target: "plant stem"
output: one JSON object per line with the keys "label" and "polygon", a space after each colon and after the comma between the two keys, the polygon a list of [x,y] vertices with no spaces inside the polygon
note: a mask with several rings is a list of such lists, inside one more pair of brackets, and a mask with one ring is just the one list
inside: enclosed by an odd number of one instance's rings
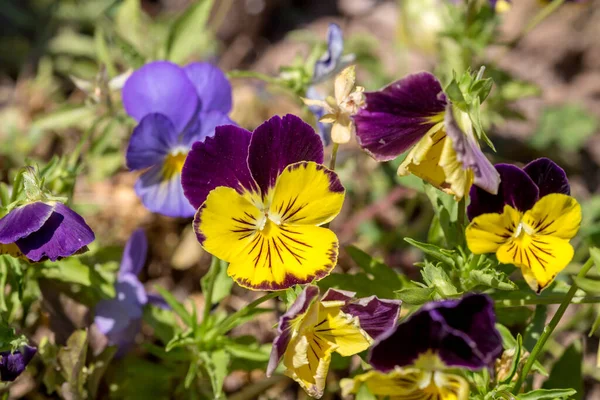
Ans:
{"label": "plant stem", "polygon": [[269,300],[278,296],[281,292],[270,292],[255,300],[243,308],[232,314],[223,320],[219,327],[216,331],[216,335],[221,335],[226,333],[234,327],[236,320],[245,316],[251,311],[261,304]]}
{"label": "plant stem", "polygon": [[207,321],[210,315],[212,307],[212,299],[216,278],[218,274],[220,266],[220,261],[217,257],[213,255],[208,273],[208,280],[207,284],[206,293],[204,293],[204,297],[205,303],[203,313],[203,317],[202,321],[203,323]]}
{"label": "plant stem", "polygon": [[459,227],[460,232],[463,232],[462,237],[463,241],[465,238],[464,234],[466,217],[466,195],[460,199],[458,203],[457,218],[457,223]]}
{"label": "plant stem", "polygon": [[[519,307],[529,305],[545,305],[562,304],[565,298],[564,296],[550,296],[546,297],[535,297],[523,299],[494,299],[496,308],[506,308]],[[581,296],[579,297],[572,297],[570,304],[596,304],[600,303],[600,296]]]}
{"label": "plant stem", "polygon": [[261,80],[267,83],[274,84],[279,84],[280,82],[278,78],[274,77],[261,73],[253,71],[232,70],[227,73],[228,78],[253,78]]}
{"label": "plant stem", "polygon": [[[520,389],[530,370],[540,354],[549,338],[563,316],[566,310],[570,304],[578,288],[576,281],[574,281],[569,291],[548,325],[544,328],[543,332],[538,341],[535,345],[516,382],[512,390],[513,395],[519,393]],[[583,278],[595,263],[591,257],[582,267],[577,276],[579,278]]]}
{"label": "plant stem", "polygon": [[335,170],[337,156],[338,148],[339,150],[339,145],[338,143],[334,143],[332,151],[331,158],[329,166],[329,169],[333,171]]}

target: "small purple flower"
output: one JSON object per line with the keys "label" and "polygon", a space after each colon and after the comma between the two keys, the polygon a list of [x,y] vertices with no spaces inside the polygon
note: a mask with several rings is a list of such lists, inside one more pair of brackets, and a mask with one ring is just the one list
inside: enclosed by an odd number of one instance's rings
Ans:
{"label": "small purple flower", "polygon": [[500,176],[501,180],[497,195],[493,195],[476,187],[472,187],[470,193],[471,201],[466,212],[470,220],[482,214],[491,213],[502,214],[505,204],[523,212],[530,210],[539,199],[549,194],[556,193],[570,195],[570,186],[565,171],[550,159],[546,158],[540,158],[529,163],[522,169],[510,164],[496,164],[495,167]]}
{"label": "small purple flower", "polygon": [[47,259],[52,261],[88,250],[86,246],[95,239],[94,234],[81,216],[60,202],[44,202],[38,201],[20,206],[12,210],[0,220],[0,248],[2,253],[6,253],[16,256],[22,256],[33,262],[43,261]]}
{"label": "small purple flower", "polygon": [[232,93],[230,84],[221,70],[208,63],[194,63],[181,67],[166,61],[157,61],[145,65],[130,76],[123,89],[123,102],[126,112],[139,122],[132,134],[126,154],[127,166],[132,170],[145,170],[136,183],[135,189],[143,204],[151,211],[174,217],[191,217],[195,211],[183,194],[181,183],[181,170],[187,154],[193,143],[214,135],[216,126],[233,123],[227,115],[232,108]]}
{"label": "small purple flower", "polygon": [[119,346],[118,354],[123,355],[134,342],[135,336],[140,330],[144,305],[150,303],[162,307],[166,307],[163,299],[159,296],[148,295],[143,285],[137,277],[145,264],[148,247],[148,242],[143,230],[139,229],[132,234],[125,247],[115,288],[116,294],[115,298],[101,301],[95,307],[95,324],[103,334],[107,336],[109,344]]}
{"label": "small purple flower", "polygon": [[0,352],[0,380],[4,382],[7,381],[14,381],[25,369],[28,364],[37,352],[37,348],[26,345],[21,348],[21,349],[14,352],[6,351]]}
{"label": "small purple flower", "polygon": [[317,84],[333,77],[347,66],[354,61],[355,57],[353,54],[343,55],[344,45],[343,32],[339,25],[330,22],[328,29],[327,36],[327,50],[319,60],[315,64],[312,81],[313,84]]}
{"label": "small purple flower", "polygon": [[473,294],[466,296],[459,300],[448,300],[428,303],[377,341],[371,350],[369,362],[377,371],[388,372],[396,368],[414,365],[418,368],[429,369],[438,369],[444,367],[462,367],[475,370],[486,367],[491,367],[502,351],[501,337],[495,327],[495,317],[492,300],[485,295]]}

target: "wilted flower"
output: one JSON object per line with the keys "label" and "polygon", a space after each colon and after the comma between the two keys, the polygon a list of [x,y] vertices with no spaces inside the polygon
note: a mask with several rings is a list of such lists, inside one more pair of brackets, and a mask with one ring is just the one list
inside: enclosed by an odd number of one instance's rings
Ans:
{"label": "wilted flower", "polygon": [[338,240],[333,231],[319,226],[332,220],[340,211],[344,198],[345,191],[336,173],[323,166],[323,145],[320,138],[311,127],[296,116],[287,115],[282,118],[275,116],[258,127],[253,133],[232,125],[217,127],[215,137],[195,143],[185,162],[182,179],[184,193],[197,210],[194,226],[198,240],[208,252],[230,263],[227,272],[241,286],[255,290],[278,290],[319,279],[329,274],[337,262]]}
{"label": "wilted flower", "polygon": [[285,367],[285,374],[298,382],[310,396],[317,398],[322,397],[332,352],[336,352],[343,356],[350,356],[366,350],[374,340],[392,328],[396,322],[400,308],[400,301],[380,300],[374,296],[367,298],[354,300],[355,293],[330,289],[318,301],[319,289],[315,286],[307,286],[285,314],[280,318],[277,337],[275,338],[267,371],[268,377],[272,374],[282,359]]}
{"label": "wilted flower", "polygon": [[389,372],[396,368],[413,366],[420,369],[430,371],[441,370],[447,367],[460,367],[474,370],[486,367],[491,368],[502,351],[501,337],[495,327],[495,317],[492,300],[485,295],[473,294],[457,300],[447,300],[427,303],[405,321],[376,342],[370,353],[369,363],[378,371]]}
{"label": "wilted flower", "polygon": [[341,144],[346,143],[350,140],[355,130],[354,124],[351,117],[356,114],[365,103],[364,88],[359,86],[355,88],[355,66],[350,66],[346,68],[336,77],[334,89],[335,98],[330,96],[324,100],[302,99],[307,106],[314,107],[319,107],[324,110],[324,114],[320,117],[319,122],[329,123],[333,124],[331,132],[331,138],[333,142]]}
{"label": "wilted flower", "polygon": [[7,351],[0,352],[0,381],[14,381],[25,369],[28,364],[37,352],[37,348],[25,345],[22,348],[13,352]]}
{"label": "wilted flower", "polygon": [[100,301],[96,306],[94,322],[101,332],[107,336],[110,345],[118,345],[118,354],[123,355],[133,343],[136,335],[140,330],[144,305],[150,303],[162,307],[167,307],[161,296],[147,294],[143,285],[137,277],[145,264],[148,246],[147,239],[143,231],[139,229],[132,234],[125,247],[115,288],[116,294],[115,298]]}
{"label": "wilted flower", "polygon": [[439,82],[432,74],[424,72],[407,76],[379,91],[366,93],[366,106],[354,116],[359,144],[374,158],[379,161],[389,161],[413,147],[397,171],[401,175],[411,173],[458,198],[462,198],[466,194],[473,183],[491,193],[496,193],[499,183],[498,174],[482,152],[473,131],[468,115],[452,106],[445,95]]}
{"label": "wilted flower", "polygon": [[232,106],[231,85],[221,70],[209,63],[192,63],[182,68],[172,63],[164,61],[158,61],[147,64],[132,74],[123,88],[123,103],[127,113],[139,122],[132,134],[126,154],[127,166],[132,170],[145,170],[135,185],[136,192],[146,207],[151,211],[174,217],[190,217],[196,212],[186,199],[181,186],[181,170],[188,152],[194,142],[202,140],[213,135],[216,126],[233,123],[227,116]]}
{"label": "wilted flower", "polygon": [[370,371],[350,379],[343,379],[340,383],[343,396],[357,393],[364,384],[370,392],[379,399],[402,400],[467,400],[469,395],[469,385],[465,379],[457,375],[439,371],[431,371],[414,368],[397,368],[387,374],[376,371]]}
{"label": "wilted flower", "polygon": [[37,201],[16,207],[0,220],[0,253],[7,254],[17,257],[24,257],[33,262],[43,261],[47,259],[53,261],[88,250],[86,246],[95,239],[94,234],[81,216],[65,205],[57,201]]}
{"label": "wilted flower", "polygon": [[466,231],[467,245],[474,254],[495,253],[500,263],[513,264],[519,268],[530,287],[538,293],[550,284],[558,273],[566,267],[573,257],[575,251],[568,241],[577,234],[581,220],[581,208],[576,199],[570,196],[570,186],[564,170],[547,158],[541,158],[530,163],[521,169],[513,165],[497,164],[496,168],[501,177],[502,181],[497,195],[492,195],[475,188],[471,192],[471,202],[467,211],[471,222]]}

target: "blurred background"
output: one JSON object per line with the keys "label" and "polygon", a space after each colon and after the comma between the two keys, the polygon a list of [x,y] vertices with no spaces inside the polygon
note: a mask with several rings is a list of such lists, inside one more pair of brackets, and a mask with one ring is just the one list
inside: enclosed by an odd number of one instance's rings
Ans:
{"label": "blurred background", "polygon": [[[151,287],[159,283],[180,299],[190,298],[202,309],[199,279],[206,273],[211,258],[199,247],[188,220],[163,217],[146,211],[132,189],[137,175],[125,169],[124,152],[133,125],[120,106],[116,77],[138,67],[148,60],[167,58],[181,64],[199,60],[212,61],[227,72],[245,70],[259,77],[280,77],[281,67],[300,66],[317,45],[324,51],[328,25],[334,21],[344,30],[345,52],[355,54],[359,84],[373,91],[411,72],[429,70],[447,77],[454,64],[477,69],[483,64],[497,83],[484,107],[484,124],[498,152],[485,151],[496,162],[526,163],[543,155],[554,159],[568,171],[574,196],[583,204],[584,220],[577,244],[576,262],[586,256],[589,245],[600,245],[600,92],[600,0],[562,6],[525,36],[520,34],[544,5],[539,0],[514,0],[511,10],[490,18],[490,28],[479,27],[475,39],[469,38],[472,49],[468,65],[454,59],[461,53],[448,42],[455,27],[447,25],[452,20],[438,0],[222,0],[213,1],[163,0],[0,0],[0,180],[10,182],[11,174],[29,160],[46,163],[55,155],[70,155],[84,136],[86,140],[82,166],[64,179],[76,179],[73,205],[82,213],[98,237],[95,246],[122,246],[133,230],[142,226],[150,236],[151,256],[141,278]],[[423,255],[403,241],[404,236],[426,241],[433,213],[419,182],[411,178],[398,178],[395,173],[399,161],[379,165],[352,143],[341,148],[338,157],[339,172],[349,193],[342,213],[331,225],[344,245],[354,244],[414,279],[420,278],[415,264]],[[315,120],[294,91],[263,79],[232,77],[234,100],[233,120],[251,130],[274,114],[294,113],[315,124]],[[259,390],[265,398],[295,398],[305,395],[287,379],[265,382],[263,368],[233,371],[225,381],[225,390],[237,399],[254,397],[243,389],[266,382]],[[599,370],[594,367],[598,338],[588,339],[581,355],[590,359],[584,371],[587,399],[600,399]],[[277,315],[263,314],[236,333],[254,335],[264,344],[273,339]],[[233,293],[219,307],[239,309],[256,295],[234,286]],[[599,311],[598,306],[587,307],[583,316],[574,311],[568,324],[589,332],[590,315]],[[70,303],[61,310],[75,326],[84,326],[86,310]],[[17,398],[31,392],[38,384],[31,374],[12,391]],[[338,270],[352,273],[357,267],[342,250]],[[558,358],[572,338],[565,334],[554,355]]]}

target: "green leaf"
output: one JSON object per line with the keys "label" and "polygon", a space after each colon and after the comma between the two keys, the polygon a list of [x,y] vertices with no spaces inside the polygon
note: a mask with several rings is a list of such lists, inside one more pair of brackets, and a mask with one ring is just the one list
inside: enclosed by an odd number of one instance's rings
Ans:
{"label": "green leaf", "polygon": [[70,127],[77,127],[83,129],[88,128],[95,118],[95,111],[93,108],[86,106],[79,106],[66,108],[49,113],[45,113],[42,117],[37,118],[32,124],[32,128],[38,130],[63,130]]}
{"label": "green leaf", "polygon": [[143,54],[147,54],[148,41],[147,35],[148,33],[146,27],[150,22],[145,19],[147,19],[142,10],[140,0],[124,0],[117,11],[115,17],[115,29],[119,35],[133,46],[138,53]]}
{"label": "green leaf", "polygon": [[111,78],[117,75],[117,71],[116,69],[110,53],[110,50],[106,42],[104,31],[100,25],[97,25],[94,37],[96,55],[99,62],[106,66],[106,71]]}
{"label": "green leaf", "polygon": [[533,318],[527,326],[525,331],[525,335],[524,346],[528,351],[532,351],[535,345],[538,341],[546,325],[547,311],[547,306],[543,305],[538,305],[535,309]]}
{"label": "green leaf", "polygon": [[444,92],[448,97],[451,100],[452,104],[464,111],[466,110],[467,103],[465,99],[462,91],[457,81],[454,78],[446,88],[445,88]]}
{"label": "green leaf", "polygon": [[181,319],[188,327],[194,326],[195,322],[192,317],[192,316],[178,300],[168,291],[162,287],[156,285],[155,288],[163,297],[168,304],[171,308]]}
{"label": "green leaf", "polygon": [[214,46],[215,40],[213,36],[206,25],[213,5],[213,0],[201,0],[191,4],[182,15],[176,20],[171,29],[167,45],[168,55],[168,59],[176,63],[182,63],[188,60],[192,54],[203,53],[206,55],[206,50]]}
{"label": "green leaf", "polygon": [[438,292],[445,297],[449,297],[458,294],[458,290],[440,264],[436,265],[430,263],[426,263],[426,265],[421,271],[423,278],[424,282],[430,287],[435,287]]}
{"label": "green leaf", "polygon": [[581,342],[577,339],[566,349],[558,360],[553,365],[549,376],[542,386],[545,389],[574,389],[578,393],[570,395],[573,399],[578,400],[583,399],[583,377],[582,373],[583,357]]}
{"label": "green leaf", "polygon": [[593,247],[589,249],[589,251],[590,257],[593,259],[594,263],[597,268],[599,273],[600,273],[600,249],[595,247]]}
{"label": "green leaf", "polygon": [[423,251],[424,253],[449,266],[455,266],[456,264],[454,257],[456,252],[444,249],[432,244],[420,242],[410,238],[405,237],[404,240],[413,246]]}
{"label": "green leaf", "polygon": [[199,354],[204,364],[204,367],[209,377],[213,391],[214,399],[220,399],[224,398],[223,389],[223,382],[228,373],[228,368],[230,360],[230,355],[224,349],[220,349],[209,354],[205,352]]}
{"label": "green leaf", "polygon": [[179,328],[174,313],[170,310],[165,309],[158,307],[151,307],[153,306],[144,308],[143,320],[154,330],[154,335],[164,344],[168,343],[173,337]]}
{"label": "green leaf", "polygon": [[356,394],[356,400],[375,400],[378,398],[373,394],[371,393],[366,384],[362,384]]}
{"label": "green leaf", "polygon": [[530,142],[533,147],[537,149],[542,150],[555,143],[562,151],[573,152],[582,148],[589,137],[598,130],[598,119],[579,105],[575,104],[567,104],[567,105],[547,107],[542,113],[538,127]]}
{"label": "green leaf", "polygon": [[413,288],[407,288],[400,290],[396,292],[396,297],[404,302],[404,303],[414,305],[420,305],[432,300],[435,292],[435,288],[422,287],[422,288],[417,287]]}
{"label": "green leaf", "polygon": [[61,387],[61,393],[63,398],[80,399],[84,399],[84,387],[86,375],[84,371],[88,345],[88,333],[84,330],[80,330],[74,332],[67,340],[66,346],[59,349],[58,356],[58,360],[61,367],[61,373],[66,382]]}
{"label": "green leaf", "polygon": [[517,290],[518,286],[510,280],[508,276],[501,271],[493,268],[487,268],[483,270],[472,270],[469,275],[470,279],[476,284],[494,288],[500,290],[508,291]]}
{"label": "green leaf", "polygon": [[582,277],[574,276],[573,278],[580,289],[581,289],[587,293],[592,294],[600,294],[600,279],[595,279],[591,277]]}
{"label": "green leaf", "polygon": [[115,346],[109,346],[101,354],[94,358],[88,367],[87,374],[87,389],[89,398],[97,398],[96,394],[97,394],[100,383],[111,361],[116,353],[118,348]]}
{"label": "green leaf", "polygon": [[575,395],[577,391],[573,389],[538,389],[530,392],[518,395],[517,398],[520,400],[557,400],[570,398]]}

